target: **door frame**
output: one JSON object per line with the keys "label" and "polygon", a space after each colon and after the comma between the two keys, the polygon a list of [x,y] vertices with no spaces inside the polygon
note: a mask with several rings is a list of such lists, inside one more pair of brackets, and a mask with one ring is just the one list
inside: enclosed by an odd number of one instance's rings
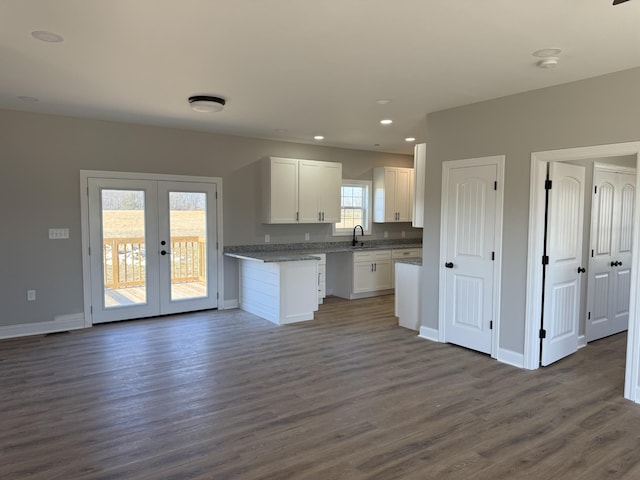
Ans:
{"label": "door frame", "polygon": [[[640,142],[623,143],[572,148],[531,153],[530,197],[529,212],[527,274],[525,318],[524,368],[532,370],[539,368],[540,354],[538,334],[541,326],[542,270],[542,260],[544,241],[545,193],[544,184],[547,163],[553,161],[569,161],[635,155],[637,160],[640,156]],[[640,361],[640,323],[636,317],[636,312],[640,312],[640,295],[636,294],[640,286],[638,276],[638,250],[640,246],[640,195],[636,195],[634,211],[633,250],[631,285],[630,312],[626,361],[624,397],[640,404],[640,387],[639,383]],[[635,175],[637,183],[640,168]]]}
{"label": "door frame", "polygon": [[80,192],[82,263],[84,308],[84,319],[85,327],[91,327],[93,323],[91,300],[91,271],[89,249],[89,191],[88,178],[102,178],[136,180],[169,181],[176,181],[215,184],[217,195],[216,202],[217,282],[218,310],[223,302],[224,296],[223,219],[223,210],[222,177],[207,177],[127,172],[80,170]]}
{"label": "door frame", "polygon": [[444,313],[446,272],[443,266],[446,258],[447,220],[448,210],[449,178],[451,169],[477,166],[496,165],[498,187],[496,193],[496,215],[494,231],[495,237],[495,249],[496,253],[494,265],[492,306],[493,314],[493,324],[491,354],[491,358],[498,358],[500,332],[501,300],[502,254],[504,180],[505,155],[494,156],[447,161],[442,163],[442,185],[441,208],[439,279],[439,313],[438,342],[446,342],[446,321]]}

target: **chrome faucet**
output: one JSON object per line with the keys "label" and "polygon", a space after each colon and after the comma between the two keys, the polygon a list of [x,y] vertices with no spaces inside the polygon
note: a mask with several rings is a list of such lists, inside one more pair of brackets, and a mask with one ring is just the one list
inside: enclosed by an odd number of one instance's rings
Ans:
{"label": "chrome faucet", "polygon": [[356,225],[353,230],[353,235],[352,246],[356,247],[357,243],[356,231],[358,227],[359,227],[361,231],[361,235],[364,236],[364,234],[363,227],[360,225]]}

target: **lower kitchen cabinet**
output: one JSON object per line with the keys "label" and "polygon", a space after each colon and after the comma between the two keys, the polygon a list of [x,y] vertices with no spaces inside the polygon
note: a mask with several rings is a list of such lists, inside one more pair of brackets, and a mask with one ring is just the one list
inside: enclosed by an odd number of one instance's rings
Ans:
{"label": "lower kitchen cabinet", "polygon": [[349,252],[330,255],[327,260],[330,264],[326,271],[331,273],[330,283],[333,287],[331,293],[337,296],[348,299],[354,299],[393,293],[392,286],[392,269],[391,250],[375,250],[371,251],[363,251]]}

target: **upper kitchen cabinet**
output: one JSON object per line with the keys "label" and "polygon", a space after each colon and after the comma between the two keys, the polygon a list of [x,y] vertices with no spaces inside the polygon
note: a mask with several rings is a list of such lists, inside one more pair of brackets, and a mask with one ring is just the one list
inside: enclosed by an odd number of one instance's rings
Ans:
{"label": "upper kitchen cabinet", "polygon": [[418,228],[424,228],[424,214],[425,192],[426,149],[426,143],[421,143],[414,146],[414,196],[413,205],[412,226]]}
{"label": "upper kitchen cabinet", "polygon": [[263,222],[271,224],[280,223],[334,223],[340,221],[340,191],[342,179],[342,167],[341,163],[270,157],[263,160],[262,167],[262,184]]}
{"label": "upper kitchen cabinet", "polygon": [[299,160],[299,195],[298,199],[299,211],[299,223],[334,223],[339,222],[341,217],[340,206],[340,194],[342,179],[342,163]]}
{"label": "upper kitchen cabinet", "polygon": [[378,167],[374,169],[373,183],[374,195],[374,222],[378,223],[411,222],[413,213],[413,168],[391,167]]}

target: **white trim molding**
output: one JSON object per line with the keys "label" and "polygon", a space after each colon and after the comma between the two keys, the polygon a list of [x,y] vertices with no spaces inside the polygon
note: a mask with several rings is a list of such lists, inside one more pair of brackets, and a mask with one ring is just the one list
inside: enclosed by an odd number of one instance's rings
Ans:
{"label": "white trim molding", "polygon": [[497,358],[498,361],[515,367],[522,368],[524,367],[524,354],[507,349],[503,348],[499,348]]}
{"label": "white trim molding", "polygon": [[439,337],[438,330],[433,328],[422,326],[421,325],[418,337],[428,340],[439,342]]}
{"label": "white trim molding", "polygon": [[[528,369],[538,369],[540,362],[540,354],[538,333],[541,325],[542,271],[541,259],[543,254],[544,234],[544,211],[545,207],[544,184],[547,163],[553,161],[570,161],[622,156],[633,156],[640,159],[640,142],[623,143],[538,152],[532,152],[531,159],[529,229],[527,271],[524,360],[524,367]],[[633,240],[632,247],[633,253],[631,283],[630,307],[624,397],[640,404],[640,325],[638,319],[640,308],[640,285],[638,277],[640,266],[638,254],[640,246],[640,195],[637,195],[635,201]]]}
{"label": "white trim molding", "polygon": [[237,299],[225,299],[227,300],[222,300],[220,303],[219,309],[223,310],[234,309],[239,308],[239,300]]}
{"label": "white trim molding", "polygon": [[84,313],[76,313],[78,314],[56,315],[53,321],[4,326],[0,327],[0,339],[4,339],[34,335],[38,335],[68,331],[86,328]]}

